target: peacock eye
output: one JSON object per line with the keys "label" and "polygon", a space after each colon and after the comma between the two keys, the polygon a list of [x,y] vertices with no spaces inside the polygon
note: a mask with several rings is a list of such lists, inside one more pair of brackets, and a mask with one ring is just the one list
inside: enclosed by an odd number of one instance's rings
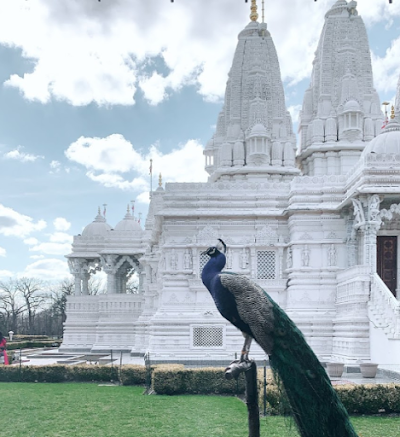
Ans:
{"label": "peacock eye", "polygon": [[211,255],[215,253],[215,248],[211,248],[209,251],[209,255]]}

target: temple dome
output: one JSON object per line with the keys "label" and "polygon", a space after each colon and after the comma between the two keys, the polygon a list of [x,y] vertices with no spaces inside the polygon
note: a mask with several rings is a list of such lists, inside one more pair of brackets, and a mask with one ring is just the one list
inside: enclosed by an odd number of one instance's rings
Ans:
{"label": "temple dome", "polygon": [[132,232],[142,232],[142,229],[140,225],[130,213],[129,210],[128,210],[124,218],[116,225],[114,229],[115,231]]}
{"label": "temple dome", "polygon": [[343,112],[356,112],[360,111],[360,107],[359,103],[355,100],[350,100],[346,102],[343,108]]}
{"label": "temple dome", "polygon": [[255,136],[259,137],[263,137],[267,136],[267,131],[264,125],[260,123],[256,123],[252,128],[250,134],[251,137]]}
{"label": "temple dome", "polygon": [[82,232],[82,237],[106,237],[108,232],[112,229],[110,225],[107,223],[105,218],[100,214],[100,209],[97,216],[96,216],[94,221],[86,226]]}
{"label": "temple dome", "polygon": [[396,119],[392,119],[388,124],[384,130],[367,145],[363,152],[363,156],[364,156],[370,153],[383,154],[400,154],[400,124]]}

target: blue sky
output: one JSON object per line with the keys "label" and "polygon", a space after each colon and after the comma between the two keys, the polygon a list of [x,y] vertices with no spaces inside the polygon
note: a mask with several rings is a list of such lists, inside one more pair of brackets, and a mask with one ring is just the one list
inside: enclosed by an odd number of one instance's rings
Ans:
{"label": "blue sky", "polygon": [[[147,214],[149,188],[148,165],[150,157],[154,162],[153,186],[157,185],[158,173],[162,170],[164,182],[206,180],[203,164],[202,148],[212,135],[225,90],[225,83],[240,30],[247,24],[250,6],[242,0],[177,0],[172,4],[166,0],[64,0],[0,0],[0,280],[19,275],[29,275],[51,280],[61,278],[69,273],[63,255],[69,252],[72,238],[94,219],[99,205],[107,204],[107,220],[113,227],[124,216],[127,203],[136,199],[136,213]],[[311,73],[311,64],[326,12],[334,0],[286,0],[290,5],[290,15],[282,2],[266,2],[266,21],[277,48],[288,106],[295,120]],[[391,5],[385,0],[362,0],[358,9],[366,22],[372,53],[375,85],[382,100],[393,101],[400,69],[400,2]]]}

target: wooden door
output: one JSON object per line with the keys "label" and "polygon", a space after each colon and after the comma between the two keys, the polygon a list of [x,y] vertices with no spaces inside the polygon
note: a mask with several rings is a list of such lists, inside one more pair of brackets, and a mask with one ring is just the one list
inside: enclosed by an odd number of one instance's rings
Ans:
{"label": "wooden door", "polygon": [[397,280],[397,236],[377,236],[377,272],[383,281],[395,297],[396,296]]}

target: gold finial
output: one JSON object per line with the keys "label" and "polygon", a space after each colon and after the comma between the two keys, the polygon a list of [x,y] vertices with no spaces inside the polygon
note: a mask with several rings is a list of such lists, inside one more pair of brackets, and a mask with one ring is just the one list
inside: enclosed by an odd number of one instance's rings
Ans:
{"label": "gold finial", "polygon": [[251,12],[250,17],[251,21],[257,21],[258,19],[257,7],[256,0],[252,0],[251,8]]}
{"label": "gold finial", "polygon": [[391,114],[390,118],[393,119],[395,118],[395,110],[393,104],[391,107]]}
{"label": "gold finial", "polygon": [[159,187],[162,187],[162,175],[160,172],[159,177]]}

